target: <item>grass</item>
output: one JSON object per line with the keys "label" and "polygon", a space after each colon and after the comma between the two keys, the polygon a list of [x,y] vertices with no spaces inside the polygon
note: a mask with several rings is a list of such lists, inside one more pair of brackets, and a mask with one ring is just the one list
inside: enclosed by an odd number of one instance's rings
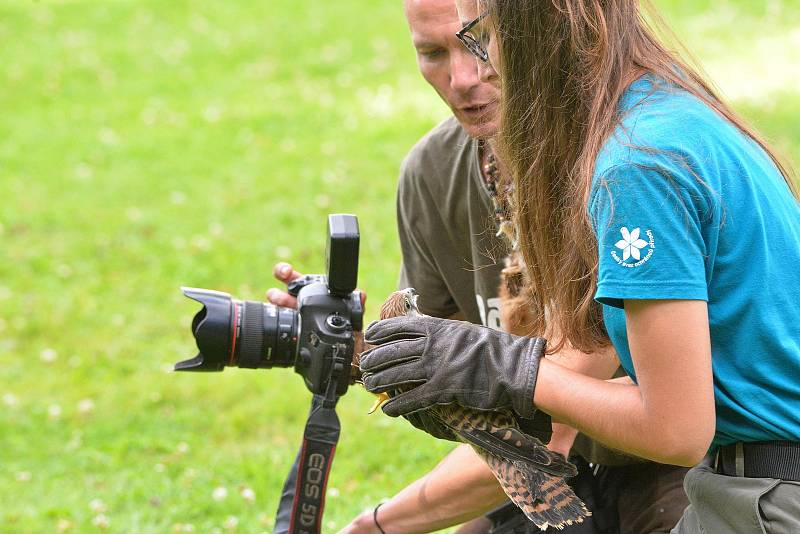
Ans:
{"label": "grass", "polygon": [[[180,295],[179,285],[217,288],[247,299],[262,299],[274,261],[291,258],[302,271],[319,272],[324,268],[325,216],[331,212],[357,213],[363,231],[359,285],[371,295],[372,306],[394,287],[399,259],[394,227],[394,191],[398,165],[409,146],[448,112],[417,74],[399,2],[212,2],[0,0],[0,321],[0,532],[163,532],[270,531],[279,489],[295,452],[310,399],[299,379],[287,370],[202,375],[169,373],[172,362],[193,355],[188,325],[197,306]],[[667,17],[744,113],[796,163],[800,158],[800,87],[796,78],[798,2],[661,0]],[[364,416],[372,399],[355,388],[340,403],[343,434],[330,482],[325,531],[341,527],[360,510],[388,496],[432,467],[450,448],[382,415]],[[766,76],[760,58],[773,46]]]}

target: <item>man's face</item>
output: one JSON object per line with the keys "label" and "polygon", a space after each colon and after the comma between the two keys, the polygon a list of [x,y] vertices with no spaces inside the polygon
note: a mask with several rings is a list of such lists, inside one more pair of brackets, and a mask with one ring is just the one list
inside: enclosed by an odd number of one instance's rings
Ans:
{"label": "man's face", "polygon": [[457,119],[471,137],[486,138],[495,134],[498,128],[499,108],[499,89],[494,85],[481,80],[476,60],[454,35],[462,26],[453,0],[405,0],[406,13],[421,74],[433,87],[450,108]]}
{"label": "man's face", "polygon": [[[469,33],[477,40],[488,54],[488,61],[478,61],[478,67],[479,77],[483,82],[492,84],[499,89],[500,85],[500,78],[495,68],[499,63],[499,50],[496,32],[490,17],[482,17],[471,29]],[[455,0],[456,8],[462,27],[477,19],[483,13],[477,0]]]}

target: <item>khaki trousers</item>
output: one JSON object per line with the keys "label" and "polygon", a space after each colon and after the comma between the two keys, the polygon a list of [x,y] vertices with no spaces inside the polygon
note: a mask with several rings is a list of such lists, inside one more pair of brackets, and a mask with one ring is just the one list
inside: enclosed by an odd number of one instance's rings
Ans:
{"label": "khaki trousers", "polygon": [[672,530],[672,534],[800,534],[800,483],[774,479],[735,477],[717,474],[711,466],[713,457],[709,456],[700,464],[689,471],[684,481],[684,486],[690,502],[677,526]]}

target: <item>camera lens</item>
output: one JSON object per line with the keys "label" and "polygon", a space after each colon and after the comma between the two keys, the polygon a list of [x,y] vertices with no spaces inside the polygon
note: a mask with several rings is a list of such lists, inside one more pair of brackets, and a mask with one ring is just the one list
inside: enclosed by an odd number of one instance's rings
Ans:
{"label": "camera lens", "polygon": [[229,294],[210,290],[193,288],[182,288],[185,295],[203,304],[203,308],[193,318],[192,329],[199,351],[195,358],[177,363],[174,370],[199,371],[220,371],[226,366],[251,368],[289,367],[294,365],[297,348],[299,319],[295,310],[255,301],[243,301],[232,299]]}
{"label": "camera lens", "polygon": [[294,364],[297,339],[296,319],[297,315],[295,310],[255,301],[234,301],[233,305],[240,311],[241,329],[239,334],[240,344],[237,351],[234,346],[233,353],[239,367],[252,368],[287,367]]}

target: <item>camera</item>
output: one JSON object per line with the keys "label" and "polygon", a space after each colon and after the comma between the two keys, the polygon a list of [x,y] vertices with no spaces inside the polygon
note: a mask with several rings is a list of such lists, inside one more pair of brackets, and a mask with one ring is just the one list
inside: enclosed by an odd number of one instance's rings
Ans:
{"label": "camera", "polygon": [[194,358],[176,363],[174,371],[221,371],[227,366],[250,368],[292,367],[302,376],[307,387],[314,394],[337,397],[344,394],[351,381],[351,365],[355,343],[354,332],[362,330],[363,314],[361,295],[356,290],[360,234],[357,219],[354,215],[334,214],[328,216],[328,229],[326,255],[326,275],[309,275],[291,282],[288,291],[297,298],[297,309],[282,307],[263,302],[234,299],[227,293],[205,289],[182,287],[184,295],[202,304],[203,308],[194,316],[191,327],[199,352]]}

